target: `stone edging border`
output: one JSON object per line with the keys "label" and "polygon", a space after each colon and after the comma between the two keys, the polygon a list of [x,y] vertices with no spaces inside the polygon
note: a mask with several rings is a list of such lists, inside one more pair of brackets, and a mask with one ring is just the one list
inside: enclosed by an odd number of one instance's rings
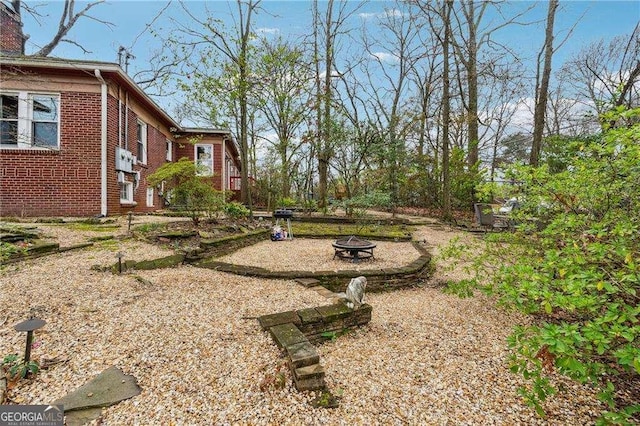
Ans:
{"label": "stone edging border", "polygon": [[[387,291],[414,285],[428,279],[432,272],[431,255],[424,245],[412,240],[412,244],[420,254],[419,258],[407,265],[399,268],[375,269],[358,271],[354,270],[326,271],[271,271],[263,268],[233,264],[217,261],[215,257],[232,252],[264,240],[269,233],[270,229],[263,229],[240,235],[235,235],[213,240],[201,240],[201,247],[188,253],[176,254],[157,259],[141,261],[127,260],[122,264],[122,271],[159,269],[186,264],[238,275],[256,277],[268,279],[284,279],[288,280],[310,278],[317,279],[317,283],[334,292],[344,292],[351,278],[359,276],[366,276],[368,283],[367,292],[374,292]],[[110,270],[117,274],[118,268],[117,263],[109,267],[94,267],[100,270]]]}
{"label": "stone edging border", "polygon": [[412,285],[421,280],[427,279],[431,273],[431,256],[427,249],[418,242],[412,241],[413,246],[420,252],[420,257],[411,263],[401,268],[375,269],[358,271],[354,270],[328,271],[272,271],[258,267],[231,264],[214,260],[203,260],[193,263],[194,266],[240,275],[272,279],[285,279],[314,278],[323,286],[334,292],[345,292],[349,279],[364,275],[367,279],[367,292],[374,292],[385,291]]}

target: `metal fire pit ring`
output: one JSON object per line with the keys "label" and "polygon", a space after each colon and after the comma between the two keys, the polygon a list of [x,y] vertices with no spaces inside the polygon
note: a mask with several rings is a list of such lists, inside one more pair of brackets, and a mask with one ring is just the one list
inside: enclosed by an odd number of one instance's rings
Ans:
{"label": "metal fire pit ring", "polygon": [[333,243],[332,244],[335,250],[333,258],[339,257],[341,259],[350,260],[355,263],[356,263],[363,259],[368,259],[370,258],[375,259],[373,252],[373,250],[377,245],[367,240],[361,239],[355,236],[350,236],[348,237],[340,238]]}

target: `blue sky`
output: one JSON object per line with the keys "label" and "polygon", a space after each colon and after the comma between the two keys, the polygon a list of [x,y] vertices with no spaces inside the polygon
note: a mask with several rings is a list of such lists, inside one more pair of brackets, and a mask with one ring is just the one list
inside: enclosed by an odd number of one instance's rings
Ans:
{"label": "blue sky", "polygon": [[[97,18],[114,23],[112,29],[91,19],[81,19],[67,36],[92,52],[87,54],[74,45],[62,43],[51,56],[66,58],[116,62],[119,45],[127,47],[135,57],[128,70],[131,75],[147,66],[151,53],[159,48],[160,38],[155,38],[145,28],[167,4],[167,0],[111,0],[92,9],[91,14]],[[563,39],[566,33],[575,26],[571,38],[555,53],[552,67],[557,70],[567,58],[587,44],[598,39],[630,34],[640,19],[640,1],[601,0],[597,1],[561,1],[556,20],[556,40]],[[544,24],[548,3],[517,1],[506,4],[503,13],[510,16],[532,5],[536,6],[521,19],[536,23],[526,26],[509,26],[494,35],[495,40],[508,45],[518,52],[519,60],[531,64],[538,53],[544,37]],[[264,0],[262,4],[263,10],[255,16],[255,28],[270,33],[279,33],[294,40],[299,40],[311,31],[311,2],[303,0],[293,1]],[[31,35],[27,45],[27,53],[32,52],[49,40],[55,30],[63,6],[60,0],[46,3],[40,10],[49,18],[41,18],[39,23],[25,15],[25,32]],[[394,7],[394,1],[371,1],[366,3],[349,20],[348,25],[357,31],[365,25],[368,31],[375,31],[373,15]],[[187,5],[203,18],[206,10],[223,20],[228,21],[236,2],[218,1],[187,1]],[[174,2],[155,23],[154,27],[170,28],[170,18],[178,20],[186,19],[180,5]],[[159,103],[170,113],[172,103],[170,99],[159,99]],[[486,16],[487,26],[500,21],[498,16]],[[78,1],[76,7],[80,9],[87,3]],[[352,1],[349,6],[354,7],[361,2]],[[39,0],[29,4],[42,4]]]}
{"label": "blue sky", "polygon": [[[157,47],[158,40],[145,33],[133,44],[136,37],[145,30],[146,26],[165,5],[167,1],[151,0],[144,1],[126,0],[114,0],[93,9],[92,13],[95,17],[115,23],[112,29],[91,20],[80,20],[68,36],[93,52],[86,55],[74,45],[62,44],[54,51],[53,56],[90,60],[115,61],[119,45],[131,47],[138,61],[146,61],[149,52]],[[582,45],[601,38],[630,33],[640,19],[640,1],[601,0],[597,1],[562,1],[555,28],[560,32],[566,31],[579,21],[571,39],[558,53],[558,61],[562,62],[563,56],[579,50]],[[309,1],[289,1],[267,0],[262,3],[265,11],[256,15],[256,27],[261,28],[278,29],[282,35],[291,35],[296,38],[309,32],[311,18]],[[43,44],[53,34],[62,5],[61,1],[53,1],[43,6],[42,11],[51,17],[42,19],[40,24],[25,16],[25,32],[31,35],[27,48],[28,52]],[[539,48],[543,34],[543,23],[525,27],[514,26],[501,31],[499,37],[512,45],[532,53]],[[189,6],[201,10],[207,8],[223,19],[228,16],[232,5],[225,1],[188,1]],[[373,1],[366,3],[359,13],[375,13],[394,6],[392,1]],[[538,2],[537,6],[526,16],[530,20],[543,20],[546,15],[546,2]],[[165,15],[156,22],[166,26],[169,14],[177,19],[181,19],[180,6],[172,4]],[[526,8],[531,2],[512,2],[509,8],[516,9]],[[352,20],[355,28],[360,27],[362,18],[355,15]],[[77,10],[85,4],[78,1]],[[38,1],[31,4],[43,3]]]}

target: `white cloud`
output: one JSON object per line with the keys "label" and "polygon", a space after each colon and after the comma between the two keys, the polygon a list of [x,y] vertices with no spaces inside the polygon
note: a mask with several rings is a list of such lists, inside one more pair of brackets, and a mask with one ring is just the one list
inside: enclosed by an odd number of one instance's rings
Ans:
{"label": "white cloud", "polygon": [[258,28],[256,29],[256,33],[263,34],[278,34],[280,33],[280,29],[279,28],[275,28],[261,27],[263,28]]}
{"label": "white cloud", "polygon": [[[331,78],[336,78],[341,77],[341,75],[337,70],[333,69],[331,72]],[[320,71],[319,77],[321,80],[325,78],[326,74],[326,70],[321,72]]]}
{"label": "white cloud", "polygon": [[403,16],[403,14],[400,10],[396,9],[385,9],[385,11],[383,15],[387,17],[399,17]]}
{"label": "white cloud", "polygon": [[359,13],[358,16],[359,16],[363,19],[368,19],[373,18],[380,15],[379,13]]}
{"label": "white cloud", "polygon": [[399,60],[398,56],[392,53],[384,52],[373,52],[372,54],[371,52],[371,57],[377,58],[380,62],[392,63],[396,63],[400,61]]}
{"label": "white cloud", "polygon": [[523,99],[515,105],[515,112],[511,121],[512,126],[522,131],[527,132],[532,132],[533,124],[533,112],[535,108],[535,101],[532,97],[528,97]]}
{"label": "white cloud", "polygon": [[399,17],[403,16],[402,12],[400,10],[396,9],[386,9],[382,12],[372,13],[359,13],[358,16],[363,19],[380,18]]}

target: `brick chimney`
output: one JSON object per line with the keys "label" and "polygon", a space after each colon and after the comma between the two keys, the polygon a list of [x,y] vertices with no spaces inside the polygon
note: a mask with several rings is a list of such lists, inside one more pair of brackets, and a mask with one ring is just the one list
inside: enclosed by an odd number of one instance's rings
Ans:
{"label": "brick chimney", "polygon": [[0,2],[0,54],[11,56],[19,56],[24,55],[24,42],[27,40],[22,31],[22,23],[20,19],[20,15],[3,2]]}

